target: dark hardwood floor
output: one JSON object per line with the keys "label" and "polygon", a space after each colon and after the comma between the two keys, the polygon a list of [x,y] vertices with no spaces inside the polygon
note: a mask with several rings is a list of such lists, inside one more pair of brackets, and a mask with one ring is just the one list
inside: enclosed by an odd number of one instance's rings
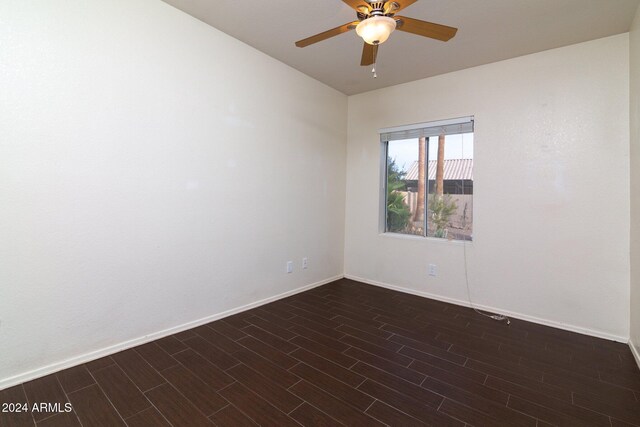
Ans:
{"label": "dark hardwood floor", "polygon": [[0,426],[253,426],[257,425],[281,427],[291,425],[334,426],[424,425],[447,426],[640,426],[640,373],[628,346],[513,319],[510,326],[477,315],[470,309],[387,290],[347,280],[342,280],[242,313],[0,392],[0,402],[27,403],[71,403],[73,412],[0,413]]}

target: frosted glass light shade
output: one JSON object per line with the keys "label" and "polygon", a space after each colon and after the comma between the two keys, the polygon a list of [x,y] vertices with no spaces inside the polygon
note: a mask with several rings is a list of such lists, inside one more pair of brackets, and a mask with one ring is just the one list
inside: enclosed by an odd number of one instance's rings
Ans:
{"label": "frosted glass light shade", "polygon": [[374,16],[361,21],[356,28],[356,33],[367,43],[372,45],[384,43],[395,29],[396,27],[396,21],[390,17],[384,16]]}

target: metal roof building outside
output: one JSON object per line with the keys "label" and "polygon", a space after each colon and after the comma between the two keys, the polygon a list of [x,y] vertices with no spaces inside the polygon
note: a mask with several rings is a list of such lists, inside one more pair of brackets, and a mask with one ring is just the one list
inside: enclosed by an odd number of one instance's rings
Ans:
{"label": "metal roof building outside", "polygon": [[[444,161],[444,180],[473,180],[473,159],[449,159]],[[410,181],[416,181],[418,178],[418,161],[414,161],[403,180]],[[429,161],[427,166],[428,176],[428,180],[436,180],[436,160]]]}

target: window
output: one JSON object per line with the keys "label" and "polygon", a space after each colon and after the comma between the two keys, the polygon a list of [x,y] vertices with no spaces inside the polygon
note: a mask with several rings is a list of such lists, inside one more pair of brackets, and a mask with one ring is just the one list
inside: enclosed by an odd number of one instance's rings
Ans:
{"label": "window", "polygon": [[462,118],[380,130],[382,149],[382,193],[381,224],[384,232],[406,234],[458,240],[472,240],[473,224],[473,154],[474,148],[473,117]]}

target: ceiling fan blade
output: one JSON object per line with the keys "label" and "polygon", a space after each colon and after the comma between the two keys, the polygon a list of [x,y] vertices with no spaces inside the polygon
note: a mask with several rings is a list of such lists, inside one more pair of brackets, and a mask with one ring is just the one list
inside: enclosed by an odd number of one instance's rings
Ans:
{"label": "ceiling fan blade", "polygon": [[296,42],[295,45],[298,47],[305,47],[310,45],[324,40],[337,35],[344,33],[351,30],[355,28],[360,21],[354,21],[343,25],[326,31],[307,38]]}
{"label": "ceiling fan blade", "polygon": [[[371,11],[371,7],[369,3],[364,0],[343,0],[344,4],[345,3],[358,12],[365,13],[365,14]],[[412,0],[415,1],[417,0]]]}
{"label": "ceiling fan blade", "polygon": [[394,14],[418,1],[416,0],[389,0],[384,6],[384,10],[385,14]]}
{"label": "ceiling fan blade", "polygon": [[378,45],[371,45],[367,43],[364,43],[363,52],[362,50],[361,66],[365,66],[374,64],[376,60],[378,48]]}
{"label": "ceiling fan blade", "polygon": [[454,37],[457,32],[457,28],[447,26],[428,22],[401,16],[396,16],[397,26],[398,30],[407,32],[426,37],[443,41],[447,41]]}

